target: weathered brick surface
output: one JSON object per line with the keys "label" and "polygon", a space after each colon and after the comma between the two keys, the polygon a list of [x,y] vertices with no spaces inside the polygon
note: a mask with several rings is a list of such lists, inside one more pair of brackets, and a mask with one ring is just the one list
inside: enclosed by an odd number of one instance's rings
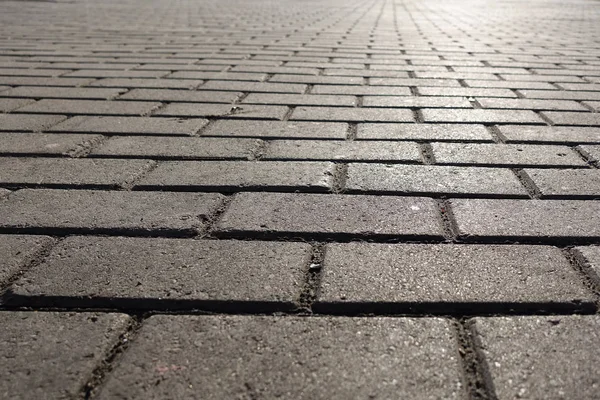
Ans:
{"label": "weathered brick surface", "polygon": [[253,118],[260,119],[281,120],[288,111],[288,107],[284,106],[252,105],[243,105],[233,106],[229,104],[220,104],[204,103],[200,104],[192,103],[173,103],[157,111],[154,115],[160,116],[181,117],[212,117],[235,118],[251,119]]}
{"label": "weathered brick surface", "polygon": [[477,98],[477,102],[485,109],[504,109],[527,110],[548,110],[571,111],[587,111],[587,108],[574,101],[560,100],[546,100],[524,99],[491,98]]}
{"label": "weathered brick surface", "polygon": [[600,354],[597,349],[600,342],[600,317],[590,316],[537,316],[502,318],[478,318],[475,324],[497,396],[501,399],[528,398],[549,398],[554,399],[569,398],[592,399],[597,395],[597,365],[600,360]]}
{"label": "weathered brick surface", "polygon": [[424,97],[407,97],[385,96],[365,96],[363,103],[364,107],[402,108],[472,108],[471,103],[465,98],[460,98]]}
{"label": "weathered brick surface", "polygon": [[533,126],[511,125],[503,125],[498,127],[501,133],[506,139],[508,143],[517,142],[522,142],[524,143],[531,142],[565,144],[591,143],[600,143],[600,128],[588,127],[571,127],[549,126]]}
{"label": "weathered brick surface", "polygon": [[0,261],[0,286],[12,276],[25,268],[27,264],[34,260],[35,256],[39,254],[42,249],[51,245],[52,239],[46,236],[28,235],[0,235],[0,254],[2,254],[2,258]]}
{"label": "weathered brick surface", "polygon": [[578,253],[582,257],[584,261],[590,268],[592,272],[588,272],[596,285],[600,287],[600,246],[587,246],[585,247],[579,247],[575,248],[576,253]]}
{"label": "weathered brick surface", "polygon": [[141,115],[149,113],[159,107],[161,103],[153,102],[135,102],[113,101],[85,100],[66,100],[42,99],[35,103],[20,108],[16,111],[22,113],[55,114],[82,115]]}
{"label": "weathered brick surface", "polygon": [[59,134],[21,133],[0,133],[0,154],[5,155],[68,155],[73,155],[82,150],[90,147],[101,139],[101,135],[81,135]]}
{"label": "weathered brick surface", "polygon": [[0,131],[40,131],[48,128],[66,119],[66,116],[60,115],[29,115],[7,114],[0,114]]}
{"label": "weathered brick surface", "polygon": [[0,333],[0,359],[6,369],[0,382],[0,392],[4,397],[14,399],[43,398],[75,398],[81,395],[96,366],[106,357],[119,340],[119,336],[125,332],[130,319],[127,315],[111,313],[22,312],[11,312],[1,311],[0,320],[3,327]]}
{"label": "weathered brick surface", "polygon": [[278,104],[300,106],[321,106],[325,105],[330,106],[342,106],[353,107],[356,103],[356,99],[354,96],[332,95],[289,94],[279,94],[257,93],[251,93],[241,102],[244,104]]}
{"label": "weathered brick surface", "polygon": [[240,95],[234,92],[204,91],[193,91],[162,89],[134,89],[119,97],[119,100],[139,100],[148,101],[181,102],[219,103],[233,103]]}
{"label": "weathered brick surface", "polygon": [[[330,399],[381,397],[421,398],[431,396],[438,398],[461,399],[462,384],[458,368],[454,340],[449,324],[444,319],[376,318],[325,318],[214,316],[154,316],[142,329],[138,338],[100,394],[100,399],[140,397],[152,399],[167,397],[194,397],[198,386],[202,388],[203,397],[210,399],[235,398],[247,393],[249,386],[254,394],[265,398]],[[156,385],[157,369],[163,371],[161,384]]]}
{"label": "weathered brick surface", "polygon": [[4,113],[12,111],[16,109],[24,106],[35,101],[31,99],[7,98],[0,98],[0,112]]}
{"label": "weathered brick surface", "polygon": [[600,170],[596,169],[563,169],[559,170],[549,169],[526,169],[525,171],[539,189],[544,198],[568,197],[579,196],[600,198]]}
{"label": "weathered brick surface", "polygon": [[596,113],[586,113],[564,112],[544,112],[544,115],[551,120],[554,124],[559,125],[565,125],[588,126],[600,126],[600,115]]}
{"label": "weathered brick surface", "polygon": [[184,79],[186,80],[166,79],[154,79],[150,78],[146,79],[134,78],[109,78],[92,81],[89,86],[95,87],[120,88],[137,88],[160,89],[194,89],[200,85],[203,81],[199,80],[192,80]]}
{"label": "weathered brick surface", "polygon": [[92,88],[66,88],[48,87],[26,86],[21,86],[0,94],[1,96],[27,98],[43,98],[66,99],[96,99],[103,100],[113,98],[126,91],[126,89]]}
{"label": "weathered brick surface", "polygon": [[584,146],[580,146],[580,150],[591,160],[595,162],[600,162],[600,145],[582,145]]}
{"label": "weathered brick surface", "polygon": [[413,114],[408,110],[387,109],[375,108],[356,108],[302,107],[297,107],[290,118],[292,120],[336,121],[363,122],[414,122]]}
{"label": "weathered brick surface", "polygon": [[357,139],[391,140],[452,141],[463,141],[492,142],[492,137],[483,125],[439,124],[387,124],[359,124],[357,128]]}
{"label": "weathered brick surface", "polygon": [[287,122],[277,121],[245,121],[219,120],[210,125],[202,132],[202,136],[244,137],[251,137],[281,139],[342,139],[346,138],[348,129],[348,124],[344,123],[328,122],[309,122],[291,121]]}
{"label": "weathered brick surface", "polygon": [[48,129],[49,132],[88,133],[110,134],[121,135],[169,135],[190,136],[195,134],[208,124],[207,119],[195,118],[188,119],[149,117],[137,117],[75,116]]}
{"label": "weathered brick surface", "polygon": [[530,123],[534,124],[543,122],[540,117],[530,110],[458,110],[436,109],[424,109],[422,111],[424,122],[447,123]]}

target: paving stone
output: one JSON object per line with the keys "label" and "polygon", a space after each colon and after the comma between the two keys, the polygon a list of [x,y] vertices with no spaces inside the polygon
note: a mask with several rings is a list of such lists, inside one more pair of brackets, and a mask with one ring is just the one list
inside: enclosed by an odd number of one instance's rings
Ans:
{"label": "paving stone", "polygon": [[203,81],[199,80],[177,79],[147,79],[125,78],[108,78],[104,79],[96,80],[89,84],[89,86],[96,87],[138,88],[170,89],[194,89],[200,85]]}
{"label": "paving stone", "polygon": [[290,105],[343,106],[353,107],[356,103],[356,99],[354,96],[332,95],[290,94],[251,93],[247,97],[243,99],[242,104],[279,104]]}
{"label": "paving stone", "polygon": [[0,201],[0,227],[7,228],[59,231],[86,231],[102,232],[111,231],[144,234],[159,234],[163,233],[192,234],[204,226],[205,217],[211,214],[221,203],[222,196],[217,194],[154,192],[99,191],[84,190],[24,189],[13,193],[6,199]]}
{"label": "paving stone", "polygon": [[477,318],[475,326],[481,343],[481,350],[485,357],[498,399],[532,398],[559,399],[590,399],[596,397],[598,389],[597,365],[600,361],[600,353],[597,349],[600,343],[600,317],[593,315],[580,316],[536,316]]}
{"label": "paving stone", "polygon": [[12,276],[20,271],[30,263],[44,249],[49,247],[54,242],[49,236],[27,235],[0,235],[0,254],[2,255],[0,259],[0,285],[4,284]]}
{"label": "paving stone", "polygon": [[202,90],[215,90],[232,91],[251,92],[274,93],[304,93],[306,89],[306,85],[302,84],[275,83],[267,82],[254,82],[232,81],[208,81],[199,88]]}
{"label": "paving stone", "polygon": [[302,75],[275,74],[268,82],[300,83],[313,84],[326,84],[349,85],[362,85],[364,81],[362,77],[340,76],[324,76]]}
{"label": "paving stone", "polygon": [[588,109],[575,101],[563,100],[522,99],[491,98],[476,98],[477,102],[485,109],[511,109],[534,110],[549,110],[572,111],[588,111]]}
{"label": "paving stone", "polygon": [[484,110],[480,109],[466,110],[432,109],[423,109],[421,112],[423,116],[424,122],[445,123],[534,123],[545,123],[540,117],[530,110]]}
{"label": "paving stone", "polygon": [[583,103],[585,104],[585,105],[592,108],[593,109],[597,112],[599,112],[600,110],[600,101],[588,101]]}
{"label": "paving stone", "polygon": [[369,85],[376,86],[403,86],[426,87],[461,87],[460,83],[456,80],[448,79],[424,79],[402,78],[378,78],[374,77],[369,80]]}
{"label": "paving stone", "polygon": [[366,96],[363,101],[363,107],[380,107],[403,108],[420,108],[424,107],[431,108],[474,108],[466,98],[447,97],[449,98],[433,97],[415,97],[375,96]]}
{"label": "paving stone", "polygon": [[473,141],[492,142],[492,137],[483,125],[467,124],[469,125],[451,124],[390,124],[382,123],[380,124],[359,124],[357,130],[357,139],[392,140],[424,140],[447,141]]}
{"label": "paving stone", "polygon": [[600,202],[596,201],[570,200],[509,200],[483,199],[455,199],[451,201],[453,213],[456,219],[460,235],[466,238],[490,237],[509,238],[530,238],[542,240],[568,238],[600,238]]}
{"label": "paving stone", "polygon": [[596,169],[562,169],[558,170],[552,169],[526,169],[525,171],[539,189],[543,198],[580,197],[595,197],[600,199],[600,170]]}
{"label": "paving stone", "polygon": [[62,75],[66,77],[103,78],[158,78],[163,77],[169,73],[168,71],[140,71],[132,70],[128,71],[102,70],[93,69],[95,70],[80,70],[72,72]]}
{"label": "paving stone", "polygon": [[588,274],[591,275],[592,279],[596,284],[596,285],[600,285],[600,246],[587,246],[585,247],[576,247],[575,251],[580,254],[586,263],[590,267],[591,271],[588,271]]}
{"label": "paving stone", "polygon": [[208,120],[197,118],[188,119],[172,118],[144,117],[115,117],[99,116],[95,117],[81,116],[75,116],[46,130],[52,132],[95,133],[122,135],[157,135],[190,136],[195,134],[201,129],[208,124]]}
{"label": "paving stone", "polygon": [[56,298],[56,305],[72,303],[80,301],[105,305],[150,309],[155,309],[162,303],[169,307],[177,307],[182,301],[193,302],[194,306],[230,308],[237,303],[246,303],[245,307],[266,308],[282,310],[295,308],[302,288],[304,271],[310,260],[311,250],[309,244],[248,241],[209,241],[203,240],[80,236],[70,237],[56,247],[41,265],[29,270],[25,275],[11,286],[11,295],[16,303],[36,304],[36,298],[51,297]]}
{"label": "paving stone", "polygon": [[7,114],[0,114],[0,131],[40,131],[48,128],[66,119],[66,116],[60,115],[29,115]]}
{"label": "paving stone", "polygon": [[249,81],[262,81],[268,76],[264,73],[253,73],[223,72],[197,71],[177,71],[169,75],[167,78],[177,80],[184,79],[207,80],[220,80]]}
{"label": "paving stone", "polygon": [[516,177],[509,169],[491,168],[416,165],[380,164],[369,164],[351,163],[348,168],[348,177],[346,183],[346,189],[350,192],[363,192],[421,194],[442,194],[452,196],[462,195],[509,196],[528,197],[527,193]]}
{"label": "paving stone", "polygon": [[[195,397],[200,386],[205,399],[240,398],[246,395],[250,386],[253,395],[263,398],[327,399],[368,398],[434,398],[457,399],[462,397],[462,386],[452,330],[448,322],[438,318],[331,318],[220,316],[154,316],[149,319],[115,371],[108,379],[98,398],[137,398],[158,399],[171,396],[184,398]],[[157,375],[162,384],[156,385]]]}
{"label": "paving stone", "polygon": [[309,191],[325,192],[331,188],[333,182],[334,164],[327,162],[275,162],[263,161],[259,162],[217,161],[200,162],[186,161],[184,162],[162,162],[158,167],[136,184],[136,188],[146,189],[150,188],[163,190],[166,188],[180,190],[206,190],[231,191],[235,192],[248,190]]}
{"label": "paving stone", "polygon": [[234,92],[204,91],[181,90],[159,89],[134,89],[121,96],[120,95],[119,100],[135,100],[150,101],[173,102],[198,102],[221,103],[233,103],[239,96],[239,94]]}
{"label": "paving stone", "polygon": [[591,143],[600,143],[600,128],[586,127],[568,127],[546,126],[500,125],[498,128],[508,143],[527,142],[566,144]]}
{"label": "paving stone", "polygon": [[465,82],[469,87],[476,88],[495,88],[518,89],[529,89],[550,90],[554,90],[557,88],[549,83],[545,82],[511,81],[500,81],[478,80],[465,80]]}
{"label": "paving stone", "polygon": [[313,308],[318,312],[338,312],[350,309],[358,312],[363,306],[366,313],[377,307],[398,311],[414,309],[421,310],[428,304],[439,312],[462,310],[479,310],[490,313],[496,312],[504,306],[512,309],[525,308],[534,304],[545,307],[563,305],[568,307],[581,302],[593,308],[594,296],[584,285],[576,272],[557,248],[545,246],[509,245],[453,245],[349,243],[327,245],[321,285],[317,302]]}
{"label": "paving stone", "polygon": [[233,235],[244,234],[281,235],[322,235],[337,236],[341,235],[384,236],[395,236],[440,237],[442,233],[441,223],[438,219],[436,204],[433,199],[418,197],[387,197],[348,195],[335,195],[268,193],[241,193],[236,196],[218,224],[217,230],[222,234]]}
{"label": "paving stone", "polygon": [[183,117],[216,117],[225,118],[260,119],[281,120],[288,113],[288,107],[284,106],[254,105],[237,105],[204,103],[200,104],[194,103],[172,103],[154,113],[154,115],[160,116]]}
{"label": "paving stone", "polygon": [[122,157],[168,159],[246,159],[251,158],[259,143],[257,140],[247,139],[213,138],[181,137],[165,137],[126,136],[112,138],[93,150],[90,154],[94,156],[112,157],[117,156]]}
{"label": "paving stone", "polygon": [[599,126],[600,128],[600,114],[596,113],[592,113],[568,112],[544,112],[543,114],[555,124],[560,125]]}
{"label": "paving stone", "polygon": [[579,146],[579,147],[583,154],[584,154],[590,159],[595,162],[600,162],[600,145],[582,145],[584,146]]}
{"label": "paving stone", "polygon": [[114,101],[84,100],[65,100],[43,99],[31,104],[23,107],[17,110],[18,112],[27,113],[54,114],[85,115],[141,115],[149,113],[159,107],[161,103],[151,102],[136,102]]}
{"label": "paving stone", "polygon": [[587,164],[568,147],[564,146],[538,145],[500,144],[474,143],[432,143],[433,153],[436,163],[458,165],[499,165],[522,166],[578,166],[583,167]]}
{"label": "paving stone", "polygon": [[13,187],[34,186],[53,187],[68,186],[106,188],[116,189],[121,185],[132,181],[150,168],[153,163],[145,160],[113,160],[89,159],[31,158],[0,157],[0,185]]}
{"label": "paving stone", "polygon": [[451,88],[425,87],[418,87],[418,93],[423,96],[441,96],[448,97],[446,96],[457,97],[498,97],[515,98],[518,96],[509,89],[499,88],[498,89],[494,88],[490,89],[486,88],[465,88],[461,87]]}
{"label": "paving stone", "polygon": [[12,133],[2,132],[0,135],[0,154],[5,155],[55,155],[72,156],[91,147],[103,138],[99,135],[82,135],[60,134],[20,133]]}
{"label": "paving stone", "polygon": [[126,91],[126,89],[110,88],[98,88],[48,87],[26,86],[21,86],[1,94],[2,96],[11,97],[34,98],[72,99],[95,99],[104,100],[113,98]]}
{"label": "paving stone", "polygon": [[527,98],[547,99],[570,100],[574,100],[581,101],[585,100],[598,101],[600,100],[600,92],[574,91],[552,90],[520,90],[520,92]]}
{"label": "paving stone", "polygon": [[410,110],[396,109],[372,108],[353,108],[331,107],[297,107],[292,114],[290,120],[305,120],[351,122],[414,122],[414,116]]}
{"label": "paving stone", "polygon": [[312,94],[337,94],[342,95],[365,96],[376,96],[380,95],[401,96],[411,96],[411,92],[409,87],[394,86],[386,87],[363,86],[349,85],[315,85],[311,91]]}
{"label": "paving stone", "polygon": [[334,160],[339,161],[343,160],[364,161],[389,161],[418,163],[422,161],[421,155],[417,144],[408,142],[360,141],[321,141],[299,140],[277,140],[269,143],[263,156],[264,160]]}
{"label": "paving stone", "polygon": [[0,391],[3,397],[14,399],[45,398],[63,399],[80,397],[85,385],[95,369],[108,355],[111,350],[119,341],[121,336],[126,330],[130,320],[127,315],[110,313],[89,313],[0,311],[0,324],[4,327],[0,332],[0,359],[5,370],[0,385]]}
{"label": "paving stone", "polygon": [[0,84],[4,85],[19,86],[42,86],[65,87],[74,87],[87,84],[94,80],[91,78],[70,78],[48,77],[30,77],[8,76],[0,76]]}
{"label": "paving stone", "polygon": [[6,98],[0,98],[0,113],[4,113],[12,111],[16,109],[24,106],[33,102],[35,100],[29,99]]}
{"label": "paving stone", "polygon": [[348,124],[344,123],[326,122],[315,122],[251,121],[218,120],[211,124],[202,132],[202,136],[246,137],[254,137],[280,139],[346,139],[348,128]]}

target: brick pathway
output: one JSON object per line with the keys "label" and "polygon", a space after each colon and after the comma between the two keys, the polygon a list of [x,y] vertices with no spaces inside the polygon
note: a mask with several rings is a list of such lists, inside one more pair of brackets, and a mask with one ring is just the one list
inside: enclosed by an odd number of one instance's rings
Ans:
{"label": "brick pathway", "polygon": [[557,1],[385,0],[106,0],[0,1],[0,368],[0,398],[185,399],[598,399],[600,391],[600,50],[600,2],[592,0]]}

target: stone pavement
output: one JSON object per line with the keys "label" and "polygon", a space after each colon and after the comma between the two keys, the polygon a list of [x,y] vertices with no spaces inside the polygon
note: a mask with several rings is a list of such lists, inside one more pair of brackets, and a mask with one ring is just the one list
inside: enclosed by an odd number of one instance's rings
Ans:
{"label": "stone pavement", "polygon": [[599,399],[600,388],[600,1],[422,0],[110,0],[0,1],[0,399],[518,399]]}

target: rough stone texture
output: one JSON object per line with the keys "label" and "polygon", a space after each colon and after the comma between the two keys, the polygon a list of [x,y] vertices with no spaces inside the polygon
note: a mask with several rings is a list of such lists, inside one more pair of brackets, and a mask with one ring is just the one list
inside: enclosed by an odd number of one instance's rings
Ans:
{"label": "rough stone texture", "polygon": [[0,131],[40,131],[48,128],[66,119],[66,116],[60,115],[30,115],[8,114],[0,114]]}
{"label": "rough stone texture", "polygon": [[432,148],[436,163],[458,165],[464,164],[481,165],[539,166],[586,166],[585,162],[574,152],[569,148],[565,146],[533,145],[501,144],[476,144],[454,143],[433,143]]}
{"label": "rough stone texture", "polygon": [[216,194],[149,192],[100,191],[77,190],[25,189],[13,193],[6,199],[0,200],[0,228],[39,229],[78,231],[107,231],[132,232],[142,234],[169,232],[191,233],[203,227],[206,219],[221,203],[223,196]]}
{"label": "rough stone texture", "polygon": [[52,87],[20,86],[2,94],[2,96],[10,97],[33,98],[44,98],[67,99],[91,99],[104,100],[113,98],[126,91],[126,89],[110,88],[73,88],[65,87],[63,88]]}
{"label": "rough stone texture", "polygon": [[505,200],[471,199],[456,199],[451,201],[452,209],[457,222],[460,235],[466,238],[473,237],[515,237],[538,238],[600,238],[600,202],[596,201],[562,200]]}
{"label": "rough stone texture", "polygon": [[344,123],[326,122],[272,121],[247,121],[219,120],[209,125],[202,133],[202,136],[246,137],[253,137],[279,139],[342,139],[346,138],[348,129],[348,124]]}
{"label": "rough stone texture", "polygon": [[181,159],[247,159],[251,157],[253,151],[257,146],[256,140],[248,139],[206,138],[162,137],[114,137],[92,151],[90,155],[109,157],[119,156],[140,158]]}
{"label": "rough stone texture", "polygon": [[190,119],[143,117],[94,117],[76,116],[65,121],[49,129],[48,131],[57,132],[92,133],[131,135],[181,135],[188,136],[193,135],[209,123],[206,119]]}
{"label": "rough stone texture", "polygon": [[315,309],[327,311],[343,311],[348,304],[353,305],[368,303],[389,304],[390,308],[399,307],[404,309],[425,303],[437,303],[439,307],[447,311],[453,310],[453,304],[465,306],[471,304],[471,310],[485,310],[488,303],[488,313],[493,310],[493,305],[499,303],[514,303],[514,307],[534,303],[544,304],[580,302],[593,304],[594,297],[558,249],[546,246],[473,245],[378,244],[358,243],[328,245],[323,267],[323,277]]}
{"label": "rough stone texture", "polygon": [[553,198],[569,196],[595,197],[600,199],[600,170],[596,169],[564,169],[560,170],[548,169],[526,169],[525,171],[530,177],[539,189],[543,198]]}
{"label": "rough stone texture", "polygon": [[241,105],[233,106],[229,104],[220,104],[204,103],[200,104],[192,103],[173,103],[157,111],[154,115],[176,117],[207,117],[238,118],[249,118],[276,120],[281,120],[288,113],[288,107],[284,106],[246,105]]}
{"label": "rough stone texture", "polygon": [[591,399],[596,397],[600,386],[597,373],[597,366],[600,361],[600,316],[532,316],[504,318],[477,318],[475,324],[497,396],[499,400],[520,398],[537,399]]}
{"label": "rough stone texture", "polygon": [[333,180],[334,164],[329,162],[276,162],[262,161],[258,162],[220,161],[211,161],[203,162],[186,161],[182,162],[163,162],[153,171],[136,184],[136,188],[180,189],[187,190],[211,190],[228,191],[251,190],[318,191],[323,192],[331,188]]}
{"label": "rough stone texture", "polygon": [[445,123],[534,123],[543,123],[543,120],[533,112],[529,110],[459,110],[437,109],[423,109],[422,111],[424,122]]}
{"label": "rough stone texture", "polygon": [[133,181],[137,177],[141,175],[152,166],[152,162],[144,160],[59,159],[54,158],[28,158],[0,157],[0,185],[18,186],[64,186],[116,188],[120,185]]}
{"label": "rough stone texture", "polygon": [[485,109],[505,109],[538,110],[549,110],[572,111],[588,111],[588,109],[575,101],[559,100],[544,100],[522,99],[492,98],[476,98],[477,102]]}
{"label": "rough stone texture", "polygon": [[586,247],[576,247],[575,250],[583,257],[584,261],[588,264],[591,269],[589,272],[589,274],[595,283],[598,288],[600,288],[600,246],[588,246]]}
{"label": "rough stone texture", "polygon": [[439,237],[442,233],[441,223],[437,214],[436,204],[432,199],[417,197],[388,197],[340,195],[259,193],[241,193],[236,196],[216,227],[220,233],[235,234],[246,232],[255,232],[263,234],[292,235],[312,234],[335,235],[342,234],[372,236],[389,235],[412,236],[428,236]]}
{"label": "rough stone texture", "polygon": [[22,235],[0,235],[0,286],[13,275],[18,272],[30,262],[44,248],[48,246],[52,243],[52,238],[45,236],[30,235],[26,236]]}
{"label": "rough stone texture", "polygon": [[35,100],[30,99],[8,98],[0,98],[0,112],[4,113],[9,112],[16,109],[31,103]]}
{"label": "rough stone texture", "polygon": [[300,105],[304,106],[308,105],[321,106],[325,105],[332,106],[342,106],[353,107],[356,103],[356,98],[353,96],[331,95],[332,96],[324,95],[296,94],[278,94],[256,93],[250,93],[241,103],[250,104],[272,104],[295,105]]}
{"label": "rough stone texture", "polygon": [[297,107],[290,118],[292,120],[334,121],[365,122],[412,122],[414,119],[412,112],[408,110],[369,108],[315,107]]}
{"label": "rough stone texture", "polygon": [[137,100],[150,101],[173,102],[190,102],[213,103],[231,103],[239,97],[238,93],[212,91],[208,92],[179,90],[159,89],[134,89],[119,97],[120,100]]}
{"label": "rough stone texture", "polygon": [[418,108],[422,107],[431,108],[472,108],[471,103],[465,98],[460,98],[450,97],[446,98],[434,97],[405,97],[383,96],[365,96],[363,103],[363,107],[380,107],[403,108]]}
{"label": "rough stone texture", "polygon": [[326,160],[383,161],[397,161],[417,163],[421,162],[421,155],[418,147],[415,143],[405,142],[393,142],[337,141],[278,140],[269,143],[263,156],[264,160]]}
{"label": "rough stone texture", "polygon": [[115,372],[109,379],[100,395],[100,399],[123,398],[159,399],[166,397],[193,398],[201,387],[203,399],[243,398],[250,394],[257,398],[318,399],[375,398],[434,398],[455,399],[462,398],[462,386],[453,336],[449,323],[444,319],[376,318],[329,318],[210,316],[155,316],[149,320]]}
{"label": "rough stone texture", "polygon": [[0,133],[0,154],[9,155],[74,155],[86,149],[99,142],[102,137],[99,135],[82,135],[60,134],[20,133]]}
{"label": "rough stone texture", "polygon": [[[138,88],[169,89],[195,89],[202,81],[198,80],[177,80],[173,79],[139,78],[106,78],[93,81],[88,85],[94,87]],[[73,77],[68,80],[74,79]]]}
{"label": "rough stone texture", "polygon": [[32,104],[19,108],[17,112],[28,113],[51,114],[84,115],[143,115],[151,112],[159,107],[161,103],[153,102],[135,102],[113,101],[89,100],[65,100],[43,99]]}
{"label": "rough stone texture", "polygon": [[0,323],[3,327],[0,331],[0,359],[3,366],[3,377],[0,381],[0,392],[4,398],[17,399],[45,398],[60,399],[70,399],[79,397],[84,390],[84,386],[97,365],[104,359],[119,340],[119,336],[126,331],[130,318],[124,314],[104,313],[32,312],[12,312],[0,311]]}
{"label": "rough stone texture", "polygon": [[600,162],[600,145],[582,145],[584,146],[580,146],[581,151],[591,160],[595,162]]}
{"label": "rough stone texture", "polygon": [[600,126],[600,115],[597,113],[590,113],[568,112],[544,112],[544,115],[551,120],[554,124],[559,125],[591,126]]}
{"label": "rough stone texture", "polygon": [[275,309],[289,309],[294,307],[300,296],[304,271],[310,259],[310,246],[302,243],[288,243],[248,241],[203,241],[180,239],[110,238],[84,236],[69,238],[56,247],[44,263],[30,270],[20,279],[11,286],[11,294],[24,304],[42,297],[78,299],[92,303],[119,305],[121,301],[126,307],[153,309],[166,302],[168,307],[176,307],[178,301],[194,302],[196,306],[224,303],[223,307],[234,302],[265,303]]}
{"label": "rough stone texture", "polygon": [[517,142],[531,142],[548,143],[567,144],[590,143],[600,143],[600,128],[586,127],[566,127],[544,126],[503,125],[498,127],[502,135],[506,138],[508,143]]}
{"label": "rough stone texture", "polygon": [[491,142],[492,138],[490,134],[483,125],[435,124],[359,124],[357,130],[357,139],[392,140],[424,140],[447,141],[464,141]]}
{"label": "rough stone texture", "polygon": [[371,192],[425,194],[470,195],[484,195],[491,196],[502,195],[527,197],[527,193],[514,174],[509,169],[490,168],[414,165],[368,164],[357,164],[349,164],[346,186],[347,190],[353,192]]}

